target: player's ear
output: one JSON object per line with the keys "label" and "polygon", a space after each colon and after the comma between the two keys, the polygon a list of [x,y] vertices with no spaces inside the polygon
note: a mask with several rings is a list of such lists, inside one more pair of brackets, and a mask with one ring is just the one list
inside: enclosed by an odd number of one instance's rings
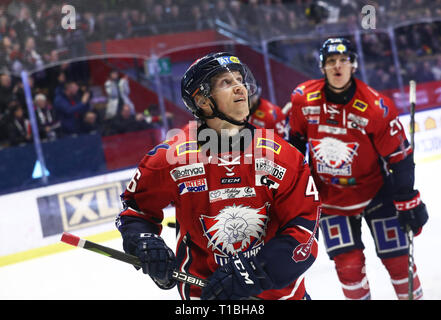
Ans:
{"label": "player's ear", "polygon": [[321,73],[324,74],[325,74],[324,68],[320,68]]}
{"label": "player's ear", "polygon": [[207,98],[202,95],[198,95],[195,97],[195,101],[197,105],[197,106],[202,107],[205,105],[207,105]]}
{"label": "player's ear", "polygon": [[202,95],[197,95],[195,98],[196,105],[204,111],[209,113],[211,110],[208,98]]}

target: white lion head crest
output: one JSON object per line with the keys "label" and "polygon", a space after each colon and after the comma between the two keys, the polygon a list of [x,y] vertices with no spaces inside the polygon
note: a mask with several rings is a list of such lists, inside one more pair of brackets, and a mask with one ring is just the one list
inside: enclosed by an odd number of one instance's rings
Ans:
{"label": "white lion head crest", "polygon": [[340,167],[343,163],[351,163],[354,155],[357,155],[358,143],[347,143],[334,138],[326,137],[320,140],[311,139],[310,141],[312,146],[314,157],[322,161],[327,165],[332,168],[336,168]]}
{"label": "white lion head crest", "polygon": [[211,217],[203,216],[204,219],[211,218],[215,222],[205,233],[209,240],[208,248],[211,244],[213,250],[218,249],[227,254],[234,254],[237,252],[241,251],[249,245],[252,237],[259,239],[265,235],[265,228],[267,219],[266,215],[259,213],[264,207],[256,209],[246,206],[240,205],[238,206],[234,205],[223,208],[216,217]]}

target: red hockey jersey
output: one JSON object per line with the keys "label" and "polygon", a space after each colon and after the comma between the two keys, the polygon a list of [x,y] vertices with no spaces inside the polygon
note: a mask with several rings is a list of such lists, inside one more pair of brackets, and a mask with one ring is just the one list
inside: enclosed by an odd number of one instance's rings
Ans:
{"label": "red hockey jersey", "polygon": [[292,108],[289,114],[290,135],[299,135],[306,139],[313,168],[313,174],[321,197],[323,213],[343,215],[358,215],[379,190],[383,184],[380,157],[386,158],[389,163],[398,162],[411,152],[410,147],[404,148],[406,138],[405,133],[398,117],[398,112],[392,100],[376,91],[359,80],[355,79],[356,90],[354,95],[348,103],[344,105],[327,102],[324,93],[324,79],[307,81],[298,86],[291,95]]}
{"label": "red hockey jersey", "polygon": [[[268,263],[265,267],[273,281],[283,286],[265,291],[258,297],[266,299],[302,299],[305,293],[303,273],[313,262],[317,254],[317,236],[320,202],[315,184],[302,154],[287,142],[268,131],[248,126],[254,130],[253,138],[245,148],[229,153],[206,152],[198,142],[195,127],[190,125],[186,131],[155,147],[143,158],[123,195],[123,199],[136,202],[137,208],[127,208],[119,215],[139,218],[160,230],[163,217],[163,209],[171,202],[175,203],[177,227],[178,232],[176,254],[179,270],[207,279],[215,270],[237,252],[242,251],[245,256],[264,255]],[[180,283],[178,287],[182,299],[200,298],[201,288]],[[286,273],[291,275],[286,283]]]}
{"label": "red hockey jersey", "polygon": [[255,126],[268,129],[273,129],[279,136],[284,137],[284,131],[286,127],[285,121],[287,116],[282,112],[282,109],[278,106],[273,104],[269,101],[263,98],[259,98],[259,104],[256,110],[249,116],[248,122]]}

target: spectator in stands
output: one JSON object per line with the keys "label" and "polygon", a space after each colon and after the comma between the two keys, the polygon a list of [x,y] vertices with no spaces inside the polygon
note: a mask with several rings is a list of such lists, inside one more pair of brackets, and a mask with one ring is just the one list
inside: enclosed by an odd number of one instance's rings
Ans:
{"label": "spectator in stands", "polygon": [[246,19],[245,21],[246,16],[243,11],[242,4],[239,0],[233,0],[229,2],[229,9],[234,22],[234,27],[240,30],[243,30],[243,27],[246,27],[247,23]]}
{"label": "spectator in stands", "polygon": [[420,63],[421,68],[420,69],[417,73],[416,81],[421,83],[422,82],[427,82],[434,81],[435,79],[431,69],[431,65],[429,61],[424,61],[421,65]]}
{"label": "spectator in stands", "polygon": [[116,116],[109,122],[109,126],[106,132],[110,135],[115,134],[119,134],[141,130],[146,129],[150,127],[146,121],[144,116],[140,113],[133,115],[130,108],[127,104],[124,104],[117,116]]}
{"label": "spectator in stands", "polygon": [[56,93],[53,105],[56,111],[56,114],[61,123],[61,134],[64,135],[77,134],[81,133],[81,125],[82,119],[85,113],[90,110],[90,92],[86,91],[82,95],[80,99],[78,95],[79,91],[79,87],[77,83],[73,81],[70,81],[65,84],[64,90]]}
{"label": "spectator in stands", "polygon": [[230,26],[234,28],[236,25],[236,21],[235,21],[233,16],[230,11],[227,7],[226,2],[223,0],[217,0],[216,5],[215,12],[216,18]]}
{"label": "spectator in stands", "polygon": [[[24,108],[24,112],[26,117],[29,117],[27,106],[26,94],[24,88],[23,82],[22,81],[20,77],[20,80],[16,82],[15,86],[14,87],[14,93],[15,99],[17,99],[19,104]],[[35,87],[35,81],[33,77],[34,76],[28,75],[28,79],[27,79],[29,87],[31,92],[31,96],[33,96],[37,93],[37,89]]]}
{"label": "spectator in stands", "polygon": [[0,52],[0,67],[1,65],[3,69],[4,68],[10,69],[10,55],[12,51],[12,44],[11,39],[7,36],[6,36],[1,39]]}
{"label": "spectator in stands", "polygon": [[168,31],[168,27],[165,20],[163,7],[160,3],[156,3],[153,8],[153,15],[149,21],[149,25],[151,22],[151,29],[153,34],[162,34],[167,32]]}
{"label": "spectator in stands", "polygon": [[199,7],[201,11],[203,18],[209,29],[214,29],[215,25],[215,19],[214,6],[211,1],[207,0],[201,0],[200,5],[192,5]]}
{"label": "spectator in stands", "polygon": [[11,72],[15,74],[19,74],[23,69],[24,67],[23,60],[23,56],[21,52],[21,45],[17,42],[12,42],[12,49],[9,55],[10,63],[10,68]]}
{"label": "spectator in stands", "polygon": [[118,83],[118,87],[122,100],[122,104],[126,104],[130,107],[131,113],[131,114],[135,114],[135,108],[134,104],[130,98],[130,93],[129,78],[127,74],[125,74],[120,78]]}
{"label": "spectator in stands", "polygon": [[56,118],[55,111],[44,94],[39,93],[35,96],[34,101],[34,105],[36,118],[39,129],[39,133],[41,140],[55,140],[57,136],[57,132],[60,127],[60,122]]}
{"label": "spectator in stands", "polygon": [[190,17],[187,22],[186,25],[187,26],[186,30],[191,31],[195,31],[204,30],[208,28],[209,26],[205,24],[206,20],[203,17],[201,12],[201,8],[198,6],[192,6],[190,10]]}
{"label": "spectator in stands", "polygon": [[101,127],[99,122],[97,113],[94,111],[87,111],[85,114],[81,123],[81,133],[86,134],[92,134],[101,133]]}
{"label": "spectator in stands", "polygon": [[170,7],[170,11],[166,13],[165,18],[165,22],[170,25],[169,26],[168,32],[171,33],[180,31],[181,32],[182,32],[182,28],[183,20],[181,12],[179,6],[173,3]]}
{"label": "spectator in stands", "polygon": [[0,114],[5,114],[7,111],[8,106],[11,101],[15,99],[14,91],[16,91],[17,90],[13,88],[11,78],[9,74],[5,73],[4,73],[0,75]]}
{"label": "spectator in stands", "polygon": [[8,19],[7,16],[1,16],[0,14],[0,40],[9,35],[10,27],[8,23]]}
{"label": "spectator in stands", "polygon": [[112,70],[109,74],[109,76],[104,85],[105,92],[107,96],[107,103],[105,115],[105,119],[109,119],[114,117],[118,112],[123,103],[123,101],[119,87],[119,74],[117,70]]}
{"label": "spectator in stands", "polygon": [[[28,36],[35,37],[39,36],[37,25],[34,21],[31,15],[29,8],[26,6],[22,6],[19,12],[17,19],[12,23],[12,27],[17,33],[19,39],[25,40]],[[25,45],[22,42],[21,45]]]}
{"label": "spectator in stands", "polygon": [[29,119],[24,116],[23,108],[20,104],[16,103],[11,107],[12,113],[11,118],[7,126],[7,134],[9,141],[10,146],[15,146],[27,143],[32,142],[32,134],[31,127]]}
{"label": "spectator in stands", "polygon": [[61,33],[55,19],[51,17],[48,18],[41,22],[40,32],[41,36],[40,40],[42,44],[48,51],[51,50],[55,49],[59,46],[60,42]]}

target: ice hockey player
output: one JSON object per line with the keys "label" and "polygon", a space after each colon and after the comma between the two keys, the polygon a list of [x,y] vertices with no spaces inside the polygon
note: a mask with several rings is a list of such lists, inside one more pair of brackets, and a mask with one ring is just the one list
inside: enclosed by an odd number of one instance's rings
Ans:
{"label": "ice hockey player", "polygon": [[[122,235],[124,251],[139,257],[144,270],[161,289],[169,289],[177,285],[172,273],[174,269],[207,279],[208,283],[203,289],[193,285],[179,283],[178,290],[182,299],[308,299],[304,281],[304,273],[315,260],[318,248],[317,243],[320,200],[307,164],[300,152],[270,130],[257,129],[246,122],[250,107],[248,98],[255,90],[255,81],[250,69],[235,56],[222,52],[209,54],[195,61],[184,74],[181,84],[184,103],[200,122],[193,121],[186,132],[179,133],[154,148],[144,156],[122,197],[124,209],[117,218],[116,224]],[[176,206],[177,237],[176,255],[161,237],[163,210],[172,201]]]}
{"label": "ice hockey player", "polygon": [[[291,96],[292,107],[289,114],[290,142],[305,153],[307,144],[312,174],[318,187],[323,209],[320,224],[328,255],[334,262],[346,299],[371,299],[365,263],[364,248],[361,237],[361,224],[364,217],[375,241],[376,252],[389,274],[398,299],[408,299],[408,241],[404,232],[408,225],[417,236],[428,219],[427,211],[418,191],[414,189],[414,168],[413,153],[398,117],[398,112],[392,101],[353,76],[357,66],[357,55],[349,40],[342,38],[330,38],[324,42],[320,50],[320,67],[325,79],[307,81],[296,87]],[[420,299],[423,294],[417,272],[414,266],[413,291],[414,299]]]}
{"label": "ice hockey player", "polygon": [[279,136],[285,137],[284,130],[286,126],[285,122],[286,116],[282,111],[280,107],[272,103],[268,100],[262,97],[262,89],[259,83],[257,83],[257,89],[255,94],[250,97],[250,105],[251,103],[250,115],[247,121],[254,126],[269,129],[274,129]]}

